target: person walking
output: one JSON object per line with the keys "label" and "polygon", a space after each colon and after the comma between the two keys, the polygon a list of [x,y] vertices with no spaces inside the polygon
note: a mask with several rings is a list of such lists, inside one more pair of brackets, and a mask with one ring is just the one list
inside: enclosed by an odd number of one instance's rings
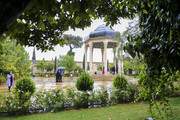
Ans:
{"label": "person walking", "polygon": [[9,72],[11,73],[7,74],[7,85],[9,89],[9,92],[11,92],[10,88],[11,90],[11,86],[14,86],[14,77],[11,71]]}
{"label": "person walking", "polygon": [[61,69],[59,73],[60,75],[60,82],[62,82],[62,76],[63,74]]}
{"label": "person walking", "polygon": [[60,75],[59,70],[57,70],[56,77],[56,82],[59,82],[60,80]]}
{"label": "person walking", "polygon": [[72,72],[70,73],[71,79],[73,79],[73,73]]}

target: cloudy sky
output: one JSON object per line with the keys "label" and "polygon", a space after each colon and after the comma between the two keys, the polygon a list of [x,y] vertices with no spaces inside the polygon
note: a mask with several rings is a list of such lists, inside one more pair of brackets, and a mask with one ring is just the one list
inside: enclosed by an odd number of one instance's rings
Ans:
{"label": "cloudy sky", "polygon": [[[41,59],[45,58],[45,60],[51,60],[55,58],[56,55],[58,59],[59,57],[59,55],[66,55],[69,50],[69,47],[66,46],[62,47],[58,45],[54,48],[55,51],[40,52],[42,51],[40,50],[36,51],[36,60],[43,60]],[[84,29],[84,31],[80,29],[72,30],[72,29],[64,33],[67,34],[71,34],[73,35],[82,37],[84,42],[84,37],[86,36],[96,29],[99,25],[105,24],[106,23],[102,21],[104,20],[97,20],[93,21],[90,27]],[[121,20],[121,24],[116,25],[112,27],[115,31],[120,31],[118,32],[123,33],[128,25],[128,23],[132,20],[122,19]],[[83,61],[84,50],[84,46],[81,47],[83,48],[73,49],[73,52],[75,52],[75,61]],[[94,49],[93,56],[93,61],[96,62],[101,62],[102,58],[101,57],[101,50],[99,49]],[[107,56],[109,61],[112,62],[113,60],[113,54],[112,49],[108,49],[107,52]],[[26,47],[25,49],[29,54],[30,58],[29,56],[30,61],[32,59],[33,47]],[[88,62],[89,60],[89,53],[88,55]]]}

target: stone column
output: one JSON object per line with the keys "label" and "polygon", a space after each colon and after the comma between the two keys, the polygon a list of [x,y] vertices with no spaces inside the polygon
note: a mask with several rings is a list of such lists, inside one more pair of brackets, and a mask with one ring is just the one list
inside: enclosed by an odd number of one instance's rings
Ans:
{"label": "stone column", "polygon": [[121,61],[122,60],[118,59],[118,74],[122,75],[121,74]]}
{"label": "stone column", "polygon": [[106,76],[107,72],[107,49],[108,41],[104,41],[103,44],[104,42],[104,73]]}
{"label": "stone column", "polygon": [[90,65],[90,73],[92,76],[93,72],[93,67],[92,69],[93,65],[92,67],[93,57],[93,45],[91,41],[89,44],[90,57],[89,55],[89,57],[90,61],[89,59]]}
{"label": "stone column", "polygon": [[87,48],[89,48],[85,45],[84,49],[85,47],[85,72],[87,72]]}
{"label": "stone column", "polygon": [[118,61],[118,72],[120,75],[124,74],[123,67],[123,50],[120,50],[119,55],[120,57]]}
{"label": "stone column", "polygon": [[118,48],[114,47],[113,49],[114,55],[114,61],[115,73],[116,75],[116,49]]}
{"label": "stone column", "polygon": [[121,52],[121,71],[124,76],[124,72],[123,61],[123,49]]}
{"label": "stone column", "polygon": [[103,60],[104,56],[104,48],[102,46],[101,50],[102,56],[102,71],[103,71],[104,59]]}
{"label": "stone column", "polygon": [[117,52],[118,56],[118,74],[122,75],[121,74],[121,50],[119,50],[120,46],[119,44],[118,47],[118,54]]}

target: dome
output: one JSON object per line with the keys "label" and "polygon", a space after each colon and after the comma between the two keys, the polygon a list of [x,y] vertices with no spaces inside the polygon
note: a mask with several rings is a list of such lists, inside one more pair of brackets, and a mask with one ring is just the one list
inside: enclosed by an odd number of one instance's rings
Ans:
{"label": "dome", "polygon": [[87,36],[85,37],[85,41],[91,38],[103,37],[107,37],[116,38],[116,33],[117,33],[119,32],[115,31],[108,26],[102,25],[99,26],[92,32]]}

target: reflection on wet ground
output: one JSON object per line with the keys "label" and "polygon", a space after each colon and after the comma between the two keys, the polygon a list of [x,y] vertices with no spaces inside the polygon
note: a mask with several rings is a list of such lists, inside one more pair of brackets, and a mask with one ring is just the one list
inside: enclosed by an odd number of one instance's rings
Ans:
{"label": "reflection on wet ground", "polygon": [[[72,78],[74,79],[68,77],[64,77],[63,80],[63,82],[56,82],[55,78],[39,78],[35,77],[37,78],[33,78],[31,79],[35,82],[36,88],[37,90],[43,87],[47,90],[54,89],[66,88],[75,87],[75,83],[77,79],[77,77]],[[103,87],[108,88],[112,86],[112,82],[114,81],[95,81],[94,84],[94,88],[96,89],[100,88],[100,85],[105,86]]]}
{"label": "reflection on wet ground", "polygon": [[[55,89],[59,89],[67,87],[69,88],[71,87],[75,87],[75,83],[77,79],[77,77],[69,78],[71,77],[63,77],[63,81],[62,83],[58,82],[57,83],[54,77],[47,78],[43,77],[32,77],[32,79],[35,83],[36,87],[36,90],[38,90],[43,87],[44,87],[44,89],[48,90]],[[94,89],[96,90],[100,88],[100,85],[104,86],[106,88],[112,87],[113,85],[113,81],[94,81]],[[5,83],[2,85],[0,85],[0,93],[4,92],[8,92],[8,88]],[[133,83],[137,81],[137,79],[129,78],[128,80],[129,82],[133,82]]]}

